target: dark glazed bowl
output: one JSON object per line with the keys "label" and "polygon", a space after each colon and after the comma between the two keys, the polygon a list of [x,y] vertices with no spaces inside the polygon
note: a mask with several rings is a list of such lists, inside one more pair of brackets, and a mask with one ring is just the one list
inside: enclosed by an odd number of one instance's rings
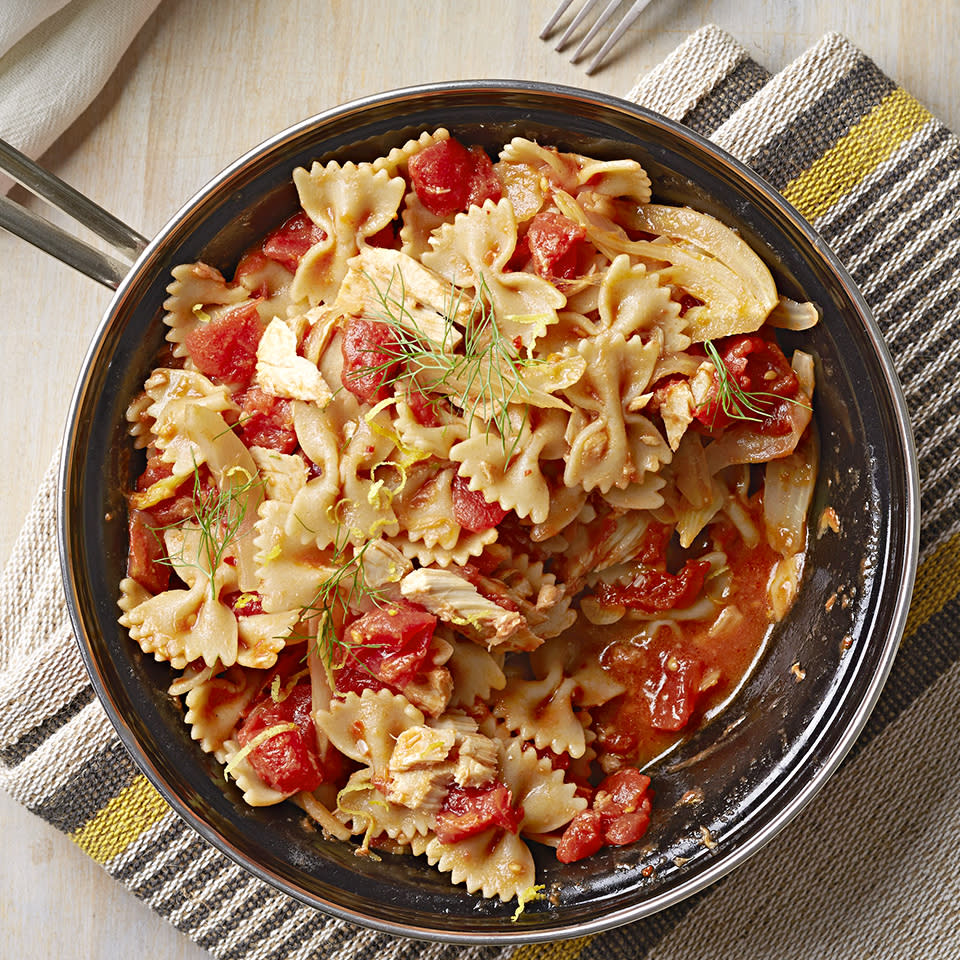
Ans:
{"label": "dark glazed bowl", "polygon": [[[915,571],[918,533],[918,489],[911,433],[895,373],[867,307],[842,266],[797,213],[743,165],[681,126],[618,99],[553,86],[512,82],[450,83],[397,91],[348,104],[290,128],[239,159],[184,206],[140,256],[106,312],[75,393],[62,466],[60,546],[67,597],[81,650],[95,687],[123,742],[164,797],[204,837],[260,877],[307,903],[351,921],[406,936],[486,944],[540,941],[592,933],[648,915],[699,891],[757,851],[803,808],[832,773],[862,728],[881,690],[903,630]],[[161,307],[172,266],[201,258],[230,274],[242,250],[286,218],[297,203],[290,172],[314,160],[371,160],[414,133],[442,125],[465,140],[495,147],[516,134],[600,158],[635,157],[650,171],[657,200],[699,207],[738,229],[771,267],[782,294],[818,303],[824,319],[812,332],[785,338],[815,355],[817,371],[815,415],[821,438],[821,469],[812,509],[809,553],[800,595],[755,672],[730,708],[653,770],[657,806],[651,828],[640,846],[606,849],[588,860],[562,866],[547,849],[537,850],[538,874],[550,895],[511,923],[514,907],[472,896],[418,859],[387,855],[378,863],[355,857],[349,845],[325,841],[301,827],[301,813],[290,805],[252,810],[190,737],[177,704],[165,694],[170,671],[140,654],[116,622],[118,585],[126,567],[125,490],[137,465],[125,429],[124,408],[146,378],[162,339]],[[818,537],[816,520],[827,505],[836,509],[842,531]],[[704,794],[697,806],[678,803],[693,788]],[[806,673],[801,683],[789,668],[797,662]],[[707,829],[715,845],[707,848],[701,828]]]}

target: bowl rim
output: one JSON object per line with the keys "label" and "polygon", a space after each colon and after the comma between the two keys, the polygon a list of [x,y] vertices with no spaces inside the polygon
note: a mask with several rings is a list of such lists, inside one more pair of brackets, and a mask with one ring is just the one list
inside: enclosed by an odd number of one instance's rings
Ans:
{"label": "bowl rim", "polygon": [[[920,529],[919,469],[907,406],[889,351],[871,311],[848,271],[813,227],[776,189],[730,153],[679,122],[617,96],[539,81],[485,79],[427,83],[393,89],[356,98],[292,124],[243,153],[195,192],[165,223],[135,261],[108,304],[88,348],[73,394],[63,437],[57,496],[57,540],[68,612],[88,676],[120,740],[151,783],[191,829],[252,874],[299,901],[343,920],[390,934],[454,944],[500,945],[534,943],[595,934],[657,912],[696,894],[744,862],[784,829],[809,803],[835,771],[865,726],[888,676],[905,629],[918,562]],[[83,617],[69,546],[73,539],[69,496],[76,462],[78,416],[89,388],[89,377],[99,358],[106,332],[122,309],[127,294],[140,276],[155,272],[154,263],[169,237],[190,212],[264,154],[301,135],[347,115],[402,101],[405,105],[434,96],[460,92],[498,96],[513,94],[542,96],[595,105],[661,129],[677,140],[706,154],[765,198],[805,238],[811,251],[821,260],[859,316],[878,361],[895,418],[905,471],[902,538],[908,550],[883,649],[867,690],[835,746],[777,814],[720,861],[710,865],[675,887],[572,927],[504,930],[457,934],[416,924],[382,921],[303,890],[248,857],[217,832],[169,787],[121,713],[93,656]]]}

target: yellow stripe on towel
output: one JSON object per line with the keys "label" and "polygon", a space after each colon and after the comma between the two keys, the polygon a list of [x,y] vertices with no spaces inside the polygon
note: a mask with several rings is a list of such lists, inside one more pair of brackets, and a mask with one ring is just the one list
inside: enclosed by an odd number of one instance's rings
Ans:
{"label": "yellow stripe on towel", "polygon": [[111,800],[85,825],[71,835],[71,839],[93,859],[102,865],[121,853],[143,832],[162,818],[170,808],[144,775],[138,775],[132,783]]}
{"label": "yellow stripe on towel", "polygon": [[583,950],[594,938],[592,935],[584,937],[544,944],[534,944],[523,946],[512,954],[510,960],[575,960]]}
{"label": "yellow stripe on towel", "polygon": [[931,114],[904,90],[897,88],[890,93],[831,148],[786,186],[782,195],[794,205],[808,221],[814,221],[892,154],[897,148],[925,124],[933,119]]}
{"label": "yellow stripe on towel", "polygon": [[905,639],[913,634],[957,596],[960,585],[960,532],[941,544],[919,567],[904,635]]}

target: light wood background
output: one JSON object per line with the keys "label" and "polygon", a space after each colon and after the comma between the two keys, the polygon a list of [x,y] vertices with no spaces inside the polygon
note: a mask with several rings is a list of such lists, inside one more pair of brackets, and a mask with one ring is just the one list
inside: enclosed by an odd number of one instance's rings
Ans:
{"label": "light wood background", "polygon": [[[398,86],[446,79],[517,78],[553,81],[621,94],[695,29],[712,21],[735,35],[756,59],[774,71],[784,66],[829,30],[845,34],[953,129],[960,129],[960,3],[944,0],[654,0],[605,66],[591,77],[536,37],[556,0],[162,0],[100,97],[43,158],[43,164],[149,237],[187,197],[237,155],[288,124],[345,100]],[[108,291],[11,237],[0,235],[0,434],[4,452],[0,465],[0,560],[7,558],[35,489],[59,442],[75,377],[109,295]],[[208,955],[134,899],[63,836],[0,793],[0,956],[29,960],[149,957],[153,960],[197,960]]]}

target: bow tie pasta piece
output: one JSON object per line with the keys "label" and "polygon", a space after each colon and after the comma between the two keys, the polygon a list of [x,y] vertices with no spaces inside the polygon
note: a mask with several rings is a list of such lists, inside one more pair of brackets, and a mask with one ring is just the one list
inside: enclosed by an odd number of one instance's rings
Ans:
{"label": "bow tie pasta piece", "polygon": [[572,153],[562,153],[554,148],[543,146],[524,138],[516,137],[505,146],[499,156],[504,164],[519,165],[531,168],[557,188],[574,195],[584,192],[610,198],[623,198],[637,204],[647,204],[651,197],[651,182],[644,168],[636,160],[620,159],[609,161],[599,160]]}
{"label": "bow tie pasta piece", "polygon": [[472,288],[489,298],[499,332],[512,343],[517,337],[527,348],[557,320],[557,311],[567,303],[564,294],[546,280],[534,274],[507,271],[506,267],[517,245],[517,224],[509,200],[503,198],[497,203],[487,199],[481,207],[474,206],[466,213],[458,214],[452,223],[443,225],[430,239],[431,250],[422,256],[423,263],[455,284]]}
{"label": "bow tie pasta piece", "polygon": [[184,369],[156,368],[145,383],[143,392],[129,405],[125,415],[130,426],[129,431],[137,448],[147,446],[151,441],[155,422],[171,399],[190,399],[219,413],[229,412],[233,414],[239,413],[239,406],[234,402],[226,386],[215,384],[198,372]]}
{"label": "bow tie pasta piece", "polygon": [[[564,482],[569,486],[579,485],[588,491],[596,488],[603,494],[615,487],[623,488],[670,459],[670,449],[649,422],[630,412],[632,404],[642,396],[648,385],[659,353],[659,342],[655,339],[644,343],[638,336],[625,341],[623,335],[609,330],[603,330],[594,337],[579,344],[578,350],[586,361],[586,371],[577,385],[563,392],[574,408],[565,433],[570,447],[565,459]],[[646,428],[640,437],[630,428],[636,425]]]}
{"label": "bow tie pasta piece", "polygon": [[430,240],[436,230],[448,221],[427,209],[417,196],[411,189],[406,195],[401,213],[401,227],[399,233],[400,249],[405,254],[422,261],[423,254],[430,250]]}
{"label": "bow tie pasta piece", "polygon": [[450,452],[451,459],[460,464],[458,474],[469,480],[469,490],[481,490],[488,502],[497,502],[504,510],[513,510],[519,518],[530,517],[534,523],[544,522],[549,512],[551,488],[541,469],[541,459],[552,460],[562,458],[567,448],[564,440],[567,418],[565,411],[510,408],[507,423],[512,432],[503,437],[496,428],[476,419],[467,438],[454,446]]}
{"label": "bow tie pasta piece", "polygon": [[502,689],[507,681],[502,669],[503,655],[467,640],[455,638],[453,644],[453,653],[447,665],[453,680],[454,695],[451,701],[451,706],[459,706],[469,709],[489,700],[492,691]]}
{"label": "bow tie pasta piece", "polygon": [[282,792],[267,785],[257,774],[246,755],[242,755],[242,749],[238,741],[230,737],[215,753],[216,758],[228,768],[231,777],[242,794],[244,802],[253,807],[272,806],[292,797],[294,792]]}
{"label": "bow tie pasta piece", "polygon": [[[169,661],[173,667],[182,669],[190,662],[199,658],[211,666],[218,663],[229,666],[236,662],[238,649],[237,621],[232,611],[220,602],[218,588],[216,597],[211,595],[211,586],[205,577],[198,577],[190,590],[169,590],[152,597],[148,596],[125,610],[119,620],[145,653],[152,654],[157,661]],[[135,598],[137,594],[128,592],[128,600]]]}
{"label": "bow tie pasta piece", "polygon": [[518,835],[499,827],[492,827],[478,834],[451,844],[445,844],[435,837],[431,838],[423,851],[429,863],[443,873],[448,873],[452,884],[464,884],[469,893],[480,892],[484,898],[498,897],[505,904],[535,886],[535,865],[529,847]]}
{"label": "bow tie pasta piece", "polygon": [[526,741],[532,741],[538,749],[550,749],[559,754],[567,754],[574,758],[582,757],[586,749],[584,728],[574,708],[573,700],[579,691],[576,680],[565,675],[562,664],[553,664],[547,676],[538,680],[527,680],[518,669],[507,671],[507,682],[504,688],[494,699],[492,710],[494,715],[504,721],[506,728]]}
{"label": "bow tie pasta piece", "polygon": [[261,676],[235,665],[217,676],[210,676],[187,692],[185,699],[186,711],[184,721],[191,729],[191,738],[199,742],[204,751],[210,753],[220,749],[233,734],[245,710],[260,690]]}
{"label": "bow tie pasta piece", "polygon": [[[411,806],[387,798],[382,791],[373,786],[370,768],[364,768],[353,773],[338,798],[335,816],[355,834],[364,835],[363,850],[373,837],[386,836],[404,845],[412,843],[416,838],[425,839],[428,835],[434,804],[428,801],[427,805]],[[419,798],[411,793],[405,797],[413,803]],[[420,784],[430,781],[420,777]],[[435,799],[438,806],[442,796]],[[425,792],[423,799],[429,799]]]}
{"label": "bow tie pasta piece", "polygon": [[316,711],[314,719],[318,729],[324,733],[332,745],[348,758],[370,767],[375,781],[385,782],[389,774],[389,764],[396,739],[408,728],[424,725],[424,714],[400,695],[384,690],[377,692],[365,689],[361,697],[351,691],[341,700],[332,700],[328,709]]}
{"label": "bow tie pasta piece", "polygon": [[620,333],[628,340],[636,333],[658,331],[662,337],[661,352],[672,354],[682,352],[690,346],[690,337],[684,332],[688,325],[686,320],[680,316],[680,304],[671,299],[670,289],[662,285],[657,275],[649,273],[643,264],[633,264],[627,255],[621,253],[603,274],[598,299],[598,309],[602,328]]}
{"label": "bow tie pasta piece", "polygon": [[339,163],[331,162],[325,165],[314,163],[309,171],[299,167],[293,175],[302,207],[312,221],[324,231],[325,238],[314,244],[301,260],[291,286],[291,296],[296,300],[307,300],[311,306],[334,300],[348,268],[347,263],[365,244],[368,239],[390,225],[396,216],[406,188],[405,181],[400,177],[391,177],[386,170],[375,171],[370,164]]}
{"label": "bow tie pasta piece", "polygon": [[586,808],[587,801],[576,794],[576,784],[565,781],[564,770],[554,769],[548,757],[540,758],[530,744],[512,736],[506,743],[502,761],[504,783],[510,790],[515,802],[522,806],[523,814],[520,826],[521,834],[548,834],[566,825],[577,813]]}
{"label": "bow tie pasta piece", "polygon": [[248,449],[227,424],[222,415],[199,404],[182,398],[169,402],[156,424],[156,443],[165,461],[173,464],[174,475],[186,476],[204,464],[210,469],[217,491],[202,498],[204,512],[209,515],[208,525],[222,527],[226,532],[216,534],[224,546],[227,539],[237,565],[240,590],[254,590],[256,576],[253,555],[253,527],[259,506],[263,499],[263,483],[259,478],[256,465]]}

